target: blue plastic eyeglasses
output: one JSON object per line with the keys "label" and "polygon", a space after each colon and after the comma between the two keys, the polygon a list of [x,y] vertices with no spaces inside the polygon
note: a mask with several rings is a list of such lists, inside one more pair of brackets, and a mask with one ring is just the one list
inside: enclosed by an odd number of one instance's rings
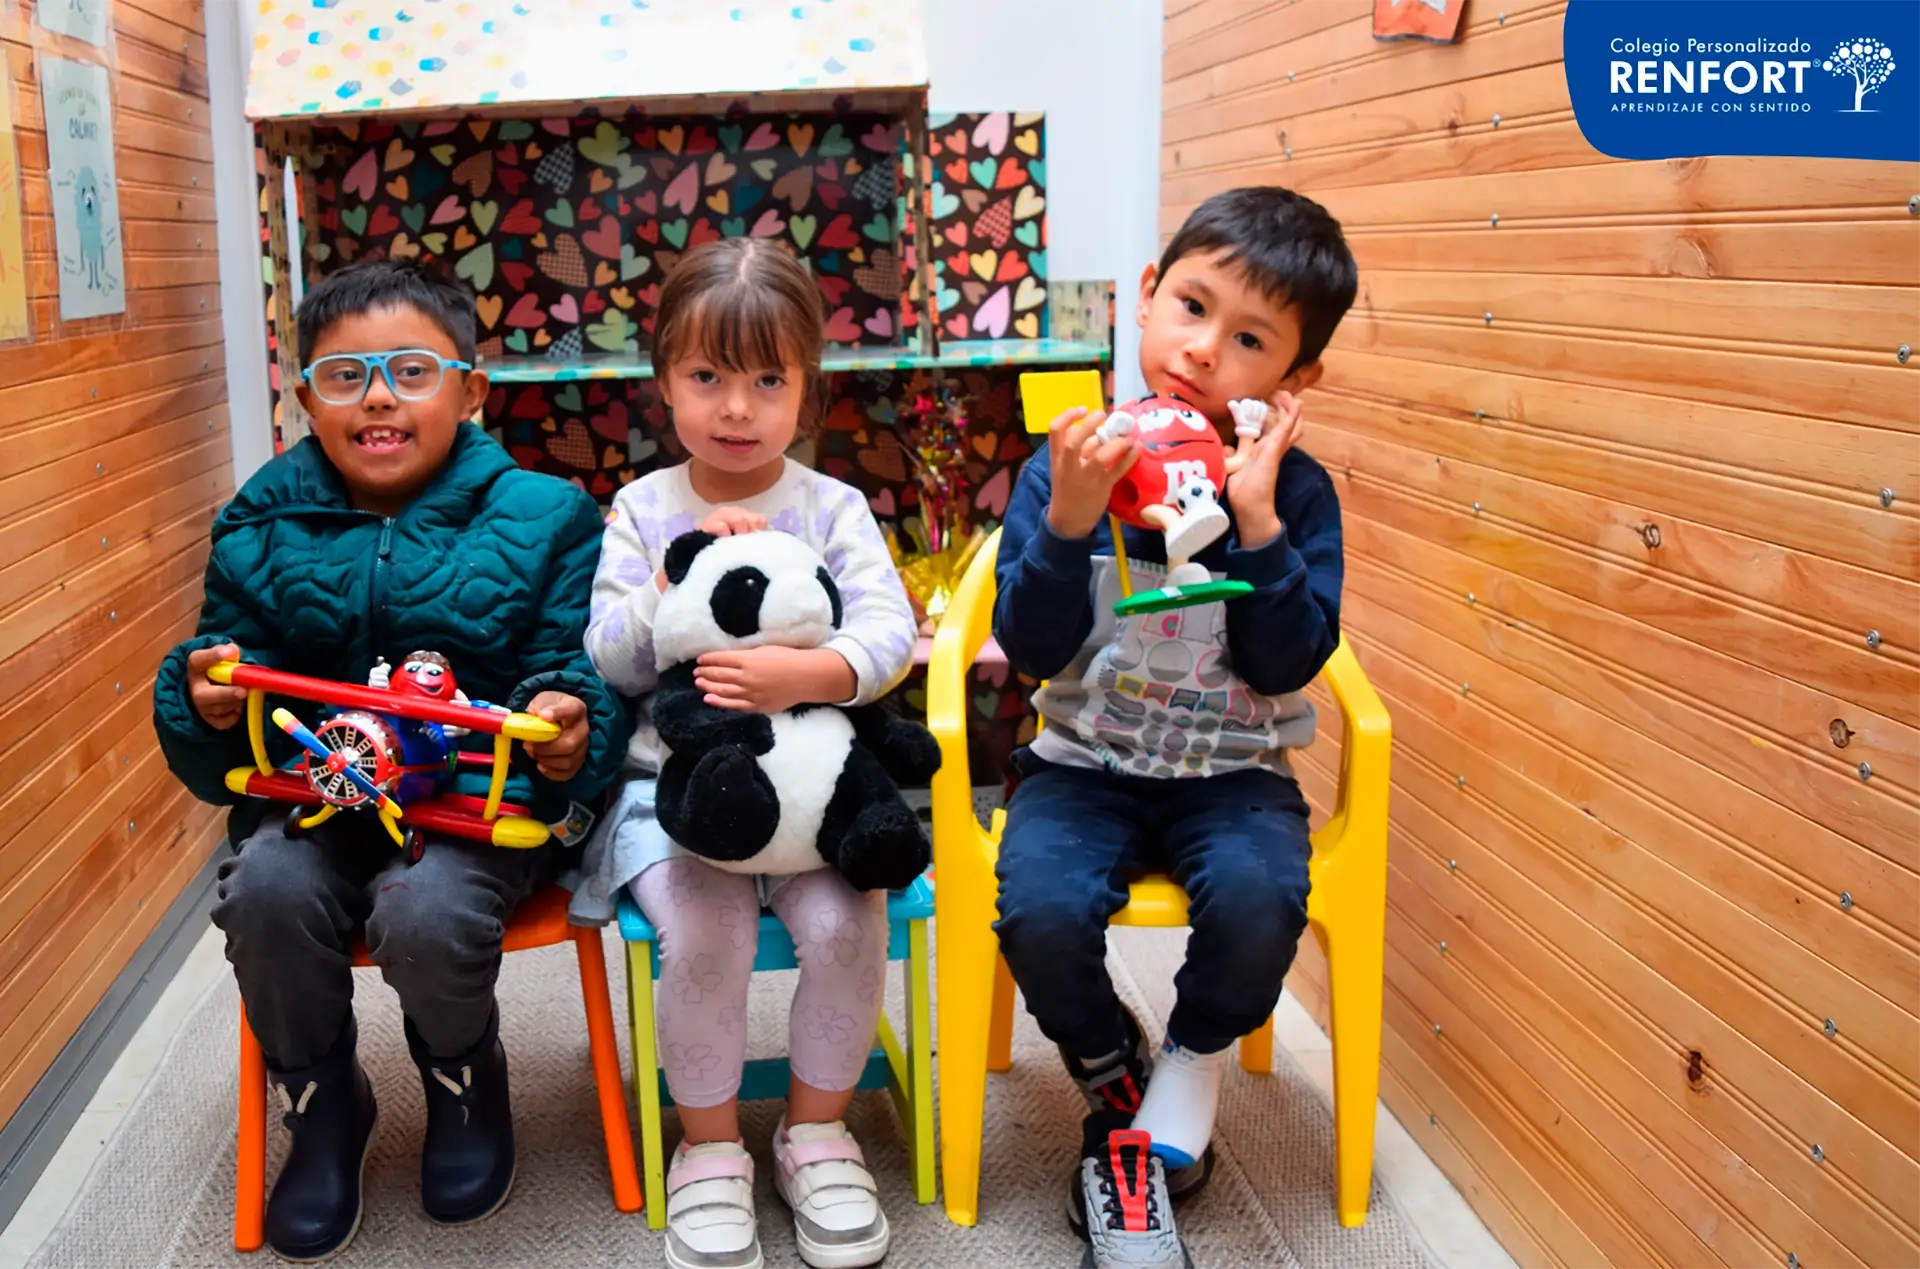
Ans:
{"label": "blue plastic eyeglasses", "polygon": [[310,385],[321,401],[335,405],[357,405],[363,400],[377,370],[396,399],[415,401],[430,399],[439,391],[447,368],[468,372],[475,367],[468,361],[447,359],[427,349],[404,349],[370,353],[343,353],[324,356],[302,371],[301,379]]}

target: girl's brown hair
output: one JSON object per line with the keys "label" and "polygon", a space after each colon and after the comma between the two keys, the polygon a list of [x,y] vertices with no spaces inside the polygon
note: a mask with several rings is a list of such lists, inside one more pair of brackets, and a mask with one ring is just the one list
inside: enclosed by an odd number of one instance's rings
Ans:
{"label": "girl's brown hair", "polygon": [[716,240],[690,250],[679,261],[662,287],[650,356],[657,380],[666,378],[669,366],[687,356],[703,356],[726,370],[744,373],[799,363],[805,374],[802,434],[808,434],[817,421],[825,315],[820,293],[807,267],[781,245],[768,240],[741,237]]}

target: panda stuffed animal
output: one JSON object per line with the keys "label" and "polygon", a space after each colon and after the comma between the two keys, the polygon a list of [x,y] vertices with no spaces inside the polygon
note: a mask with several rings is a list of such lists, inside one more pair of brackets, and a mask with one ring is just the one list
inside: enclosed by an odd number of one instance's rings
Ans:
{"label": "panda stuffed animal", "polygon": [[859,890],[900,889],[910,884],[931,862],[927,838],[894,781],[928,781],[941,764],[937,745],[927,730],[875,706],[803,705],[771,716],[709,705],[693,677],[701,654],[774,645],[804,649],[824,646],[842,622],[842,600],[822,557],[796,536],[769,530],[721,537],[695,530],[673,539],[665,558],[666,587],[654,617],[654,645],[661,678],[652,705],[653,721],[668,754],[658,776],[656,802],[659,821],[672,840],[721,869],[741,873],[789,874],[832,866]]}

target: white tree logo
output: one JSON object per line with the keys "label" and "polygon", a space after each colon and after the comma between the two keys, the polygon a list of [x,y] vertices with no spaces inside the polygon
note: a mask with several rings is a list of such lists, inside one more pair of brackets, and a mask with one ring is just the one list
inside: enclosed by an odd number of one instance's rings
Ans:
{"label": "white tree logo", "polygon": [[1890,77],[1895,67],[1892,50],[1876,39],[1864,37],[1849,41],[1843,41],[1822,65],[1823,70],[1838,75],[1851,76],[1855,85],[1854,105],[1848,113],[1871,112],[1861,104],[1867,94],[1877,91]]}

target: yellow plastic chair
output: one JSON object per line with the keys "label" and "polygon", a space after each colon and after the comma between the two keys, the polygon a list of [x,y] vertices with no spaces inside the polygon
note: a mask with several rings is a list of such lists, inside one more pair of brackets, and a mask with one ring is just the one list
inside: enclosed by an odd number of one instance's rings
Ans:
{"label": "yellow plastic chair", "polygon": [[[966,671],[991,631],[998,533],[976,555],[939,625],[928,669],[928,720],[944,757],[932,787],[937,957],[937,1044],[941,1161],[948,1215],[956,1224],[971,1225],[977,1221],[986,1073],[1009,1068],[1014,987],[991,926],[997,915],[996,859],[1004,812],[996,812],[991,828],[983,830],[973,808],[966,739]],[[1363,1225],[1369,1206],[1382,1008],[1390,725],[1387,713],[1344,639],[1323,671],[1345,721],[1336,805],[1329,821],[1314,833],[1308,918],[1329,962],[1334,1061],[1338,1215],[1343,1226]],[[1129,904],[1112,919],[1115,925],[1175,927],[1187,924],[1187,895],[1162,874],[1135,882]],[[1249,1072],[1271,1070],[1271,1019],[1241,1044],[1241,1063]]]}

